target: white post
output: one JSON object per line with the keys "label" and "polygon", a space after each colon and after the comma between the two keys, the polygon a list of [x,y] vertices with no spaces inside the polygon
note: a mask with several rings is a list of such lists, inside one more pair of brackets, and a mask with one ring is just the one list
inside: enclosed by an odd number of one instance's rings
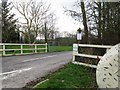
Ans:
{"label": "white post", "polygon": [[75,60],[75,54],[78,54],[78,48],[79,44],[73,44],[73,63]]}
{"label": "white post", "polygon": [[3,55],[5,55],[5,44],[3,44]]}
{"label": "white post", "polygon": [[47,52],[47,42],[45,45],[45,52]]}
{"label": "white post", "polygon": [[35,43],[35,53],[37,53],[37,45]]}
{"label": "white post", "polygon": [[106,54],[108,52],[109,48],[106,48]]}
{"label": "white post", "polygon": [[23,45],[21,43],[21,54],[23,54]]}
{"label": "white post", "polygon": [[75,56],[73,52],[73,58],[72,62],[76,61],[75,60]]}

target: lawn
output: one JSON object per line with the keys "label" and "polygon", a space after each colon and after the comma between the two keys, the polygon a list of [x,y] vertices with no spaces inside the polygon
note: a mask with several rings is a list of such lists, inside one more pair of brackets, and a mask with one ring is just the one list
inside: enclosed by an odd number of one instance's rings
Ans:
{"label": "lawn", "polygon": [[58,71],[48,76],[48,78],[49,80],[41,84],[36,87],[37,90],[41,88],[49,89],[52,88],[94,88],[96,89],[97,87],[95,74],[95,70],[94,70],[91,68],[83,66],[72,64],[71,63],[67,65],[62,69],[61,69]]}
{"label": "lawn", "polygon": [[50,52],[57,52],[68,51],[72,51],[72,46],[48,46],[49,53]]}

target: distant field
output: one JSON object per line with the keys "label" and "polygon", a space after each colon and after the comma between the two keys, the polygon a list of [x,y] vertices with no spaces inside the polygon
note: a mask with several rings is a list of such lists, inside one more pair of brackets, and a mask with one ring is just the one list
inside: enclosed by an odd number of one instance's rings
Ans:
{"label": "distant field", "polygon": [[72,46],[49,46],[48,48],[49,52],[57,52],[68,51],[72,51]]}
{"label": "distant field", "polygon": [[[68,51],[72,51],[72,46],[48,46],[48,52],[57,52]],[[22,52],[19,50],[12,50],[10,51],[6,51],[6,54],[10,54],[15,55],[15,54],[19,54]],[[7,44],[6,49],[20,49],[21,47],[17,45],[8,45]],[[31,46],[25,45],[24,44],[23,49],[31,49],[35,47],[33,46]],[[33,53],[36,51],[34,50],[23,50],[23,53]],[[45,52],[45,50],[37,50],[38,54],[39,53]],[[45,46],[37,46],[37,48],[42,49],[40,48],[45,48]],[[3,53],[1,52],[0,52],[1,55]]]}
{"label": "distant field", "polygon": [[[37,88],[35,89],[40,90],[42,88],[49,89],[54,88],[52,89],[56,88],[58,89],[61,88],[80,88],[78,89],[82,88],[95,88],[95,90],[97,89],[96,76],[95,78],[96,73],[95,75],[95,70],[94,70],[91,68],[83,66],[72,64],[71,63],[69,64],[62,69],[61,69],[58,71],[52,74],[47,77],[48,81],[45,82],[41,84],[37,84],[39,85],[35,87]],[[94,89],[90,89],[92,90]],[[38,88],[40,89],[37,89]]]}

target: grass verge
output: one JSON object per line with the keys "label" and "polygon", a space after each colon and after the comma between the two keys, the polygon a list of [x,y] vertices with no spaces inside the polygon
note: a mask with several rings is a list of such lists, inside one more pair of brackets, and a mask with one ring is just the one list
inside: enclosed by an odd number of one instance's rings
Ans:
{"label": "grass verge", "polygon": [[96,80],[95,77],[96,79],[95,74],[95,70],[88,67],[78,65],[72,64],[71,63],[67,65],[66,64],[65,68],[61,69],[58,71],[54,73],[49,76],[48,77],[49,80],[35,87],[37,88],[34,89],[38,89],[36,90],[43,88],[47,89],[54,88],[97,88]]}

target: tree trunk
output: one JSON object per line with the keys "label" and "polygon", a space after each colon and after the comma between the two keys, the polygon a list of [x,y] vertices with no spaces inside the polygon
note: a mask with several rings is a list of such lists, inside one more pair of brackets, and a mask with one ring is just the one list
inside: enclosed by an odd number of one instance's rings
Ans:
{"label": "tree trunk", "polygon": [[48,43],[47,36],[47,23],[45,21],[45,33],[44,31],[45,35],[45,43]]}
{"label": "tree trunk", "polygon": [[88,36],[88,30],[87,21],[85,8],[83,0],[81,2],[81,7],[83,20],[84,29],[85,35],[85,43],[89,43]]}
{"label": "tree trunk", "polygon": [[105,34],[105,2],[103,2],[103,6],[102,15],[103,20],[102,21],[102,44],[104,44]]}
{"label": "tree trunk", "polygon": [[101,44],[101,2],[99,2],[98,5],[98,15],[99,13],[98,20],[98,36],[99,44]]}

